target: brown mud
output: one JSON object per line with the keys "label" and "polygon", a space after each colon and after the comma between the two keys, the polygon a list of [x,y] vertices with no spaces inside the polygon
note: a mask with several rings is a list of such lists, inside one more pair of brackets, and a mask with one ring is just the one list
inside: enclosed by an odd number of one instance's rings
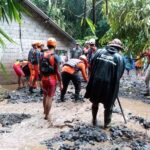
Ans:
{"label": "brown mud", "polygon": [[[75,149],[85,149],[90,150],[94,149],[96,150],[101,149],[109,150],[113,149],[130,150],[130,149],[137,150],[149,150],[150,140],[150,128],[145,128],[144,123],[149,123],[150,119],[150,105],[146,103],[143,103],[143,100],[135,99],[135,96],[132,100],[131,97],[127,98],[119,97],[126,117],[128,122],[129,123],[125,124],[117,102],[112,118],[112,126],[111,130],[103,130],[103,112],[104,110],[102,105],[99,106],[98,119],[98,127],[94,128],[91,125],[91,103],[84,98],[85,102],[79,102],[75,103],[71,98],[73,94],[74,90],[70,84],[69,91],[66,95],[66,102],[62,103],[57,103],[56,100],[59,96],[59,90],[57,90],[57,94],[54,101],[49,121],[44,120],[43,110],[42,105],[41,96],[25,97],[25,99],[30,99],[34,97],[38,99],[38,101],[32,101],[30,100],[25,103],[18,99],[16,103],[7,102],[12,98],[5,97],[0,103],[0,114],[19,114],[17,115],[26,114],[31,116],[27,119],[23,119],[19,122],[4,127],[0,121],[0,150],[34,150],[59,149],[71,149],[69,145],[75,146],[75,142],[78,147]],[[105,133],[108,137],[107,141],[100,142],[89,140],[91,141],[86,142],[84,138],[82,138],[82,134],[78,133],[80,135],[76,138],[82,139],[81,141],[71,141],[71,142],[64,137],[64,140],[57,141],[55,138],[58,137],[64,132],[67,137],[70,133],[70,129],[74,130],[78,125],[83,131],[86,126],[88,133],[93,134],[93,130],[99,132]],[[14,88],[13,86],[9,87],[4,87],[10,90],[6,93],[11,93]],[[83,84],[82,91],[83,96],[85,89]],[[2,94],[5,90],[1,88]],[[85,142],[83,145],[79,142]],[[19,91],[19,93],[24,92],[25,91]],[[10,121],[9,116],[7,121]],[[13,91],[14,94],[17,91]],[[53,146],[51,144],[53,140]],[[19,98],[22,99],[21,95]],[[115,138],[112,137],[115,135]]]}

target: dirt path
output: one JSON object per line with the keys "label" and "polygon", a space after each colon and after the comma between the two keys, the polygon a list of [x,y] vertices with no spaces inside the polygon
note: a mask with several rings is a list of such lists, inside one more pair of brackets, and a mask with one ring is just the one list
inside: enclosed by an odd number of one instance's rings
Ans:
{"label": "dirt path", "polygon": [[[82,103],[76,103],[69,101],[68,101],[64,103],[56,103],[54,102],[51,114],[51,117],[52,123],[43,119],[43,112],[42,103],[31,103],[23,104],[25,103],[13,104],[7,104],[6,101],[0,103],[0,114],[3,113],[19,113],[30,114],[31,118],[23,121],[19,124],[15,124],[10,128],[5,128],[10,130],[10,133],[6,133],[0,134],[0,150],[16,150],[24,150],[28,149],[35,150],[43,150],[47,149],[46,147],[40,144],[40,142],[55,136],[61,131],[67,131],[73,125],[78,122],[83,122],[87,124],[91,124],[91,111],[90,109],[91,105],[89,101],[87,100],[86,102]],[[122,98],[121,97],[121,102],[125,112],[127,118],[129,117],[129,113],[135,116],[139,116],[142,117],[147,120],[150,120],[150,105],[144,103],[139,101],[135,101]],[[146,134],[150,136],[150,130],[145,130],[142,126],[137,123],[133,121],[129,121],[127,125],[127,127],[135,131],[141,131]],[[117,113],[113,114],[112,122],[114,125],[118,125],[125,124],[121,115]],[[101,104],[100,106],[98,120],[100,123],[100,125],[103,125],[103,108]]]}

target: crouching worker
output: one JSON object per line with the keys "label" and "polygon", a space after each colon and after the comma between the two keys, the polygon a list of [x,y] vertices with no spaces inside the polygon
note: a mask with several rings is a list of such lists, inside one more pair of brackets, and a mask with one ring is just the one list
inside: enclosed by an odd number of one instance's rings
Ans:
{"label": "crouching worker", "polygon": [[63,65],[62,72],[62,76],[63,88],[61,92],[61,94],[60,101],[64,102],[64,96],[67,90],[68,84],[69,86],[70,79],[73,83],[75,88],[75,101],[79,100],[81,99],[79,95],[81,88],[81,82],[80,75],[78,73],[80,70],[82,73],[82,75],[85,81],[88,81],[87,71],[86,70],[88,66],[88,62],[86,56],[84,55],[82,55],[78,58],[80,59],[71,59]]}
{"label": "crouching worker", "polygon": [[93,125],[96,125],[96,120],[99,104],[101,102],[104,106],[104,127],[107,128],[111,122],[111,118],[113,106],[116,99],[118,95],[119,87],[119,83],[120,79],[123,74],[124,70],[124,63],[123,58],[119,53],[119,51],[123,49],[121,41],[119,39],[115,39],[109,43],[105,48],[97,51],[91,63],[91,75],[88,84],[86,88],[85,98],[89,98],[92,103],[92,113],[93,119],[92,121]]}
{"label": "crouching worker", "polygon": [[57,78],[59,81],[60,89],[62,89],[62,85],[61,78],[59,70],[58,58],[56,54],[54,54],[54,52],[56,45],[56,40],[53,38],[49,38],[47,42],[47,44],[48,50],[44,52],[43,53],[42,57],[40,59],[40,70],[42,78],[42,87],[44,96],[43,99],[43,103],[45,118],[43,118],[47,120],[49,118],[49,114],[50,110],[51,110],[53,97],[55,93],[57,81]]}
{"label": "crouching worker", "polygon": [[18,89],[21,89],[19,88],[24,87],[24,79],[22,79],[26,76],[25,75],[22,69],[21,64],[21,62],[24,60],[18,60],[13,64],[13,68],[18,78]]}

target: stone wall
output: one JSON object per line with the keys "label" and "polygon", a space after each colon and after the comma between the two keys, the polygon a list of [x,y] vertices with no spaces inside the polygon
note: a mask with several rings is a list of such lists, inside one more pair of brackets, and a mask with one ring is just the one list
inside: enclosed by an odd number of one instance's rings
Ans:
{"label": "stone wall", "polygon": [[[6,46],[3,48],[0,47],[0,62],[1,62],[6,66],[8,74],[9,74],[9,78],[7,81],[2,74],[2,69],[0,69],[0,84],[11,83],[16,83],[16,77],[12,67],[13,63],[19,58],[27,58],[28,53],[31,47],[31,43],[36,40],[38,40],[42,41],[46,44],[46,40],[50,37],[55,37],[57,41],[57,45],[58,44],[56,49],[60,50],[64,50],[68,51],[72,46],[73,43],[66,36],[61,33],[53,26],[49,23],[44,20],[44,19],[31,9],[27,8],[29,10],[30,14],[31,15],[23,14],[21,28],[19,26],[16,22],[12,22],[9,26],[6,22],[1,22],[0,20],[0,26],[15,42],[16,43],[11,43],[6,40],[5,39]],[[20,29],[21,31],[21,41],[20,38]],[[21,46],[21,42],[22,44],[22,49]]]}

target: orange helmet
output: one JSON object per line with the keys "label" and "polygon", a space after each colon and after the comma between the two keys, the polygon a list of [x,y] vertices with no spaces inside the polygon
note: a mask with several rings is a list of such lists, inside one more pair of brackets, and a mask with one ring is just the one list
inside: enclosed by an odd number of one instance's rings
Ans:
{"label": "orange helmet", "polygon": [[55,38],[49,38],[47,41],[47,46],[51,46],[56,47],[56,45],[57,43]]}

